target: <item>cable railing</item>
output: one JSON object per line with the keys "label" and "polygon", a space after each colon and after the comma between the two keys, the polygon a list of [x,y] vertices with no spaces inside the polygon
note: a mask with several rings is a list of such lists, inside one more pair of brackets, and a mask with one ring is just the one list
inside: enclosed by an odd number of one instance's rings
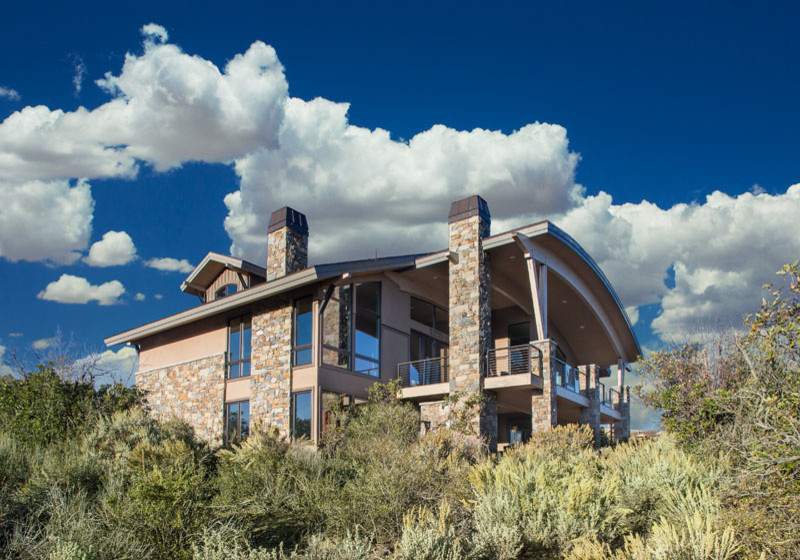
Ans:
{"label": "cable railing", "polygon": [[599,386],[600,392],[600,402],[601,406],[605,406],[611,408],[612,408],[611,395],[610,390],[606,388],[606,386],[601,383]]}
{"label": "cable railing", "polygon": [[496,376],[522,374],[530,374],[541,376],[541,364],[542,354],[541,350],[532,344],[525,344],[515,346],[491,349],[487,352],[486,361],[486,375],[492,377]]}
{"label": "cable railing", "polygon": [[580,370],[567,364],[567,363],[559,359],[553,359],[553,366],[556,376],[556,384],[559,386],[579,394],[580,392]]}
{"label": "cable railing", "polygon": [[616,403],[621,403],[623,400],[622,395],[623,395],[621,387],[612,387],[609,391],[609,398],[610,402],[609,406],[613,408]]}
{"label": "cable railing", "polygon": [[446,355],[440,357],[430,358],[416,361],[399,363],[397,367],[398,375],[401,381],[403,387],[410,387],[447,382],[449,380],[448,375],[448,363]]}

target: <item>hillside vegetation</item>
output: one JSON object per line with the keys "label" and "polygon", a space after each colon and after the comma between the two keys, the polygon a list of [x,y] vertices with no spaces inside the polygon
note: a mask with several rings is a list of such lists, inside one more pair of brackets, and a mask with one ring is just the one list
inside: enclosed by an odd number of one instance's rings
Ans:
{"label": "hillside vegetation", "polygon": [[309,559],[346,560],[384,558],[416,560],[499,559],[638,560],[799,559],[798,524],[800,517],[800,274],[796,266],[785,269],[786,289],[772,289],[760,312],[747,321],[747,332],[719,338],[713,346],[683,346],[655,354],[642,365],[655,381],[655,389],[641,396],[662,410],[670,434],[660,439],[595,450],[587,428],[563,427],[534,435],[529,442],[497,457],[487,455],[478,439],[446,428],[418,437],[418,418],[412,406],[395,400],[393,388],[376,388],[369,403],[339,412],[338,423],[319,450],[257,430],[240,446],[216,450],[197,440],[190,427],[178,421],[158,422],[147,415],[139,392],[119,386],[96,389],[89,383],[63,380],[45,365],[19,379],[0,379],[0,554],[3,558],[67,560],[136,559],[249,560]]}

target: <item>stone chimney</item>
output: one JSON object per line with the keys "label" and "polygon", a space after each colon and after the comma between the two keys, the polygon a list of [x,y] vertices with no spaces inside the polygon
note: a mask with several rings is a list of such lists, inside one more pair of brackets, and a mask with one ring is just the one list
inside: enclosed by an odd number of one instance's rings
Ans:
{"label": "stone chimney", "polygon": [[[482,391],[486,365],[485,358],[491,343],[491,284],[489,256],[483,250],[483,239],[489,236],[491,219],[486,201],[479,196],[475,195],[452,203],[449,215],[449,313],[450,331],[448,351],[450,390],[462,392],[469,396]],[[473,418],[473,424],[479,434],[488,440],[490,448],[496,448],[497,426],[496,401],[492,395],[484,394],[484,405]]]}
{"label": "stone chimney", "polygon": [[268,226],[267,277],[268,282],[282,277],[307,267],[308,259],[308,226],[306,216],[287,206],[272,213]]}

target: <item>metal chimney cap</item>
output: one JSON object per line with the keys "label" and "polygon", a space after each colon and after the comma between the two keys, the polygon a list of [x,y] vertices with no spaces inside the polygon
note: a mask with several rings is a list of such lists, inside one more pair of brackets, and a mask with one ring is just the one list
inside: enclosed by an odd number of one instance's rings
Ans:
{"label": "metal chimney cap", "polygon": [[487,202],[477,194],[469,197],[453,202],[450,209],[449,216],[449,223],[456,222],[476,215],[480,215],[484,219],[490,222],[491,218]]}
{"label": "metal chimney cap", "polygon": [[306,216],[302,213],[287,206],[284,207],[272,213],[270,219],[267,232],[271,233],[284,227],[288,227],[302,234],[308,235],[309,231]]}

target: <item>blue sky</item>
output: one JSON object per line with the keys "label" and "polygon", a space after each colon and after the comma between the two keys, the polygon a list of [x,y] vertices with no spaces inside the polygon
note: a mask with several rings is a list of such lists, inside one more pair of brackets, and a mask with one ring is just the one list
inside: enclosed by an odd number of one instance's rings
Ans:
{"label": "blue sky", "polygon": [[[44,348],[57,329],[89,351],[101,351],[103,337],[196,304],[178,289],[184,273],[151,268],[154,259],[169,258],[195,264],[210,250],[232,252],[260,263],[269,212],[287,203],[309,215],[312,262],[438,248],[446,243],[442,226],[450,201],[478,191],[489,201],[496,231],[548,217],[572,234],[600,263],[628,307],[643,345],[652,348],[706,325],[735,324],[760,301],[760,286],[800,253],[800,174],[800,64],[800,11],[795,3],[495,2],[259,3],[226,6],[210,2],[173,3],[9,5],[0,24],[0,294],[0,344],[6,356]],[[113,232],[90,259],[89,250],[109,232]]]}

